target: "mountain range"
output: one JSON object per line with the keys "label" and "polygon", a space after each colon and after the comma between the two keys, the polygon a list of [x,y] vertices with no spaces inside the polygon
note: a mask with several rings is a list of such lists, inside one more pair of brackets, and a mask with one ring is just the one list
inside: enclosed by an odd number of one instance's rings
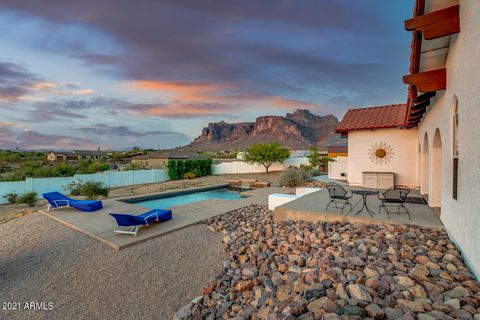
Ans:
{"label": "mountain range", "polygon": [[222,121],[208,124],[197,138],[184,148],[201,151],[221,151],[242,150],[253,144],[260,143],[268,143],[277,142],[286,147],[297,150],[306,149],[313,146],[324,147],[329,137],[334,134],[339,120],[331,114],[323,116],[315,115],[306,109],[299,109],[291,113],[287,113],[286,116],[263,116],[259,117],[253,122],[247,122],[229,123]]}

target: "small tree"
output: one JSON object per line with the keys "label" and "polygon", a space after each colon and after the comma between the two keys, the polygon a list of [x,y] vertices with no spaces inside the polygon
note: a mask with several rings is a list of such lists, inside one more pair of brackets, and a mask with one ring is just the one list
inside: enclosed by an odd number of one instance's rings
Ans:
{"label": "small tree", "polygon": [[177,163],[176,167],[177,171],[177,176],[179,179],[183,178],[183,176],[185,172],[185,164],[183,160],[178,160]]}
{"label": "small tree", "polygon": [[171,180],[176,180],[178,177],[177,171],[176,162],[175,160],[169,160],[168,163],[168,167],[167,165],[168,170],[168,174]]}
{"label": "small tree", "polygon": [[272,164],[277,163],[282,163],[289,158],[290,154],[288,149],[281,146],[277,143],[273,143],[271,144],[256,144],[247,149],[245,153],[245,161],[250,164],[259,164],[265,167],[267,173],[269,173],[269,168]]}
{"label": "small tree", "polygon": [[311,166],[315,168],[317,168],[320,164],[320,160],[321,156],[317,147],[311,147],[307,156],[308,159]]}
{"label": "small tree", "polygon": [[326,156],[322,156],[319,161],[320,161],[319,164],[320,169],[325,172],[328,168],[328,162],[330,162],[334,161],[333,159]]}

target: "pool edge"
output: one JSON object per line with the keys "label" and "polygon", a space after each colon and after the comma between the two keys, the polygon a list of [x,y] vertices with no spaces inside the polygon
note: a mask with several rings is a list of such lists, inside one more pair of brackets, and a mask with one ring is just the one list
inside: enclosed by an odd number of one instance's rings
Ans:
{"label": "pool edge", "polygon": [[230,186],[227,182],[223,184],[217,184],[208,186],[196,187],[185,189],[176,189],[172,191],[165,191],[161,192],[130,196],[123,197],[113,198],[113,200],[131,203],[148,200],[165,198],[174,196],[190,194],[205,191],[220,189],[225,188]]}

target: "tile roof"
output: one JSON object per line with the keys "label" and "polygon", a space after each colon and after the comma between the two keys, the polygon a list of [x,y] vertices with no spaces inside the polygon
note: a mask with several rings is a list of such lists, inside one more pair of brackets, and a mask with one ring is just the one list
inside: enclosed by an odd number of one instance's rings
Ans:
{"label": "tile roof", "polygon": [[389,105],[372,107],[353,109],[349,109],[337,127],[337,132],[342,133],[346,133],[353,130],[362,130],[386,128],[390,128],[403,127],[405,124],[405,120],[407,109],[407,104],[393,104]]}

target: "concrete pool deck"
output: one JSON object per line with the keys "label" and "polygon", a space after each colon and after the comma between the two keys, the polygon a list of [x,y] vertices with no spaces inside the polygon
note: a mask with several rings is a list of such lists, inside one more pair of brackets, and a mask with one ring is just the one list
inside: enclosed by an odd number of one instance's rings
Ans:
{"label": "concrete pool deck", "polygon": [[285,192],[285,189],[276,187],[271,187],[241,192],[245,197],[238,200],[228,200],[212,199],[163,209],[172,209],[173,215],[173,219],[162,223],[155,223],[147,227],[141,228],[136,236],[128,235],[116,235],[112,232],[116,225],[115,221],[108,213],[129,213],[133,212],[140,213],[151,210],[136,204],[109,199],[102,201],[104,208],[98,211],[91,213],[82,212],[72,208],[65,208],[48,211],[46,209],[40,210],[40,212],[71,228],[80,232],[109,246],[114,249],[119,250],[132,245],[196,224],[206,219],[252,204],[268,204],[268,194],[279,192]]}
{"label": "concrete pool deck", "polygon": [[[319,191],[306,195],[278,207],[274,211],[274,220],[277,222],[287,220],[300,220],[313,222],[320,221],[357,223],[372,224],[382,224],[386,223],[397,224],[408,224],[433,228],[443,228],[443,224],[433,211],[428,205],[407,203],[406,206],[410,212],[411,220],[404,214],[399,215],[394,213],[390,215],[390,220],[387,215],[382,209],[382,214],[378,214],[378,210],[380,203],[376,195],[367,197],[367,206],[376,213],[372,218],[365,209],[358,215],[354,214],[361,208],[361,203],[358,203],[351,212],[348,212],[348,206],[343,215],[340,209],[336,209],[331,207],[326,212],[326,205],[330,200],[328,190],[324,189]],[[417,190],[412,190],[408,197],[422,197]],[[355,194],[351,201],[354,206],[362,197]],[[346,189],[364,190],[366,189],[360,187],[346,186]]]}

